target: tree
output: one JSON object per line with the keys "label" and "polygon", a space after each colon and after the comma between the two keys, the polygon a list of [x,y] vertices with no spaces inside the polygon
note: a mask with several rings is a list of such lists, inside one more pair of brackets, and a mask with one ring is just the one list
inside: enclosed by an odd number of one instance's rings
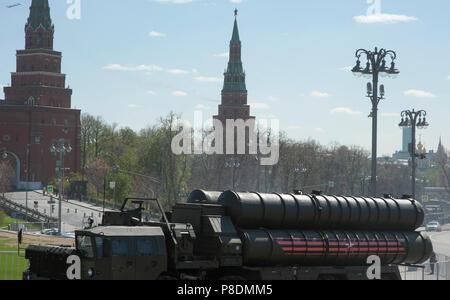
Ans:
{"label": "tree", "polygon": [[87,166],[86,171],[87,178],[89,182],[95,189],[95,190],[97,197],[103,189],[104,187],[104,182],[108,172],[110,168],[108,164],[101,158],[94,158],[90,159]]}

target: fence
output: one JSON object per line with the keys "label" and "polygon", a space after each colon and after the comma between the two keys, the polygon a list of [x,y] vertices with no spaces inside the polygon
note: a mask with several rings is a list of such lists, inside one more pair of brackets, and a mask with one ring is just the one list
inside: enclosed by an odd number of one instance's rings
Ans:
{"label": "fence", "polygon": [[428,262],[420,267],[404,266],[400,267],[400,272],[403,280],[450,280],[450,258],[442,255],[437,255],[438,260],[436,263],[432,263]]}
{"label": "fence", "polygon": [[22,251],[19,256],[17,251],[0,251],[0,280],[22,280],[22,274],[28,267],[28,260],[24,259],[24,254]]}
{"label": "fence", "polygon": [[42,233],[47,229],[51,229],[56,228],[58,227],[58,223],[41,222],[29,222],[25,223],[15,222],[8,225],[0,228],[2,230],[19,232],[17,231],[21,230],[24,232],[37,232]]}
{"label": "fence", "polygon": [[42,222],[57,222],[57,218],[51,218],[46,215],[41,213],[37,210],[26,208],[25,206],[21,205],[2,197],[0,197],[0,206],[1,206],[11,211],[25,214],[28,213],[28,217],[31,219],[36,220]]}

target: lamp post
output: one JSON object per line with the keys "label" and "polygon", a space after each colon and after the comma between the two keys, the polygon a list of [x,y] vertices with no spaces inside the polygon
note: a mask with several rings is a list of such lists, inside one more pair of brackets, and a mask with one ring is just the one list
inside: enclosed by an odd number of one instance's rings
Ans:
{"label": "lamp post", "polygon": [[[294,168],[294,170],[295,175],[296,174],[300,174],[300,180],[299,189],[302,190],[302,184],[304,184],[302,179],[301,176],[301,175],[306,173],[309,170],[303,167],[298,167]],[[295,181],[294,184],[295,185]],[[295,186],[293,187],[295,188]]]}
{"label": "lamp post", "polygon": [[65,142],[64,139],[61,139],[56,146],[53,143],[50,147],[51,154],[55,155],[59,154],[59,168],[57,168],[59,172],[60,178],[59,193],[59,197],[58,220],[58,234],[61,235],[62,233],[61,227],[62,223],[62,199],[64,180],[64,159],[67,153],[69,153],[72,151],[72,147],[69,145],[65,146]]}
{"label": "lamp post", "polygon": [[416,196],[416,158],[424,159],[426,155],[422,153],[416,154],[416,128],[423,129],[427,128],[429,125],[426,119],[427,113],[423,110],[417,111],[417,112],[413,109],[412,111],[408,110],[403,111],[401,114],[402,119],[399,125],[400,128],[408,127],[412,127],[412,140],[409,149],[412,161],[412,196],[414,200]]}
{"label": "lamp post", "polygon": [[235,170],[240,167],[240,162],[236,161],[236,159],[234,156],[229,162],[225,162],[225,167],[227,167],[231,168],[231,174],[232,190],[235,190]]}
{"label": "lamp post", "polygon": [[26,207],[25,220],[25,224],[29,223],[28,222],[28,198],[29,180],[29,160],[30,150],[30,146],[31,145],[27,144],[26,153],[26,171],[25,169],[26,177]]}
{"label": "lamp post", "polygon": [[[379,75],[384,76],[388,76],[395,78],[400,72],[396,69],[395,62],[397,56],[395,52],[391,50],[381,49],[375,48],[375,51],[371,51],[363,49],[358,49],[356,52],[357,61],[355,67],[351,70],[355,76],[363,76],[373,81],[367,85],[367,97],[372,101],[372,112],[370,116],[372,119],[372,159],[371,194],[372,196],[376,196],[377,192],[377,132],[378,108],[378,104],[384,98],[385,92],[383,84],[379,87]],[[361,68],[361,56],[366,56],[367,62],[365,68]],[[392,60],[390,69],[386,65],[386,60],[389,56]]]}

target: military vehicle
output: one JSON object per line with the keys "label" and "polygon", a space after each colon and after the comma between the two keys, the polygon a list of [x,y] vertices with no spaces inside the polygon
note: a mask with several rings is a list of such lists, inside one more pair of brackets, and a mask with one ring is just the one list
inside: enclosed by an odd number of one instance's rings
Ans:
{"label": "military vehicle", "polygon": [[[67,279],[68,257],[75,255],[81,260],[80,277],[84,280],[113,280],[117,279],[140,280],[267,280],[368,279],[368,257],[378,256],[381,268],[381,279],[401,280],[398,265],[417,265],[426,261],[433,251],[431,241],[425,233],[414,231],[423,223],[424,211],[421,204],[411,198],[395,199],[388,195],[382,198],[326,196],[318,192],[304,195],[301,191],[290,194],[271,194],[227,192],[210,192],[197,190],[191,193],[186,203],[178,203],[166,214],[157,199],[125,199],[119,212],[105,212],[101,226],[76,231],[76,247],[30,245],[26,250],[26,258],[30,260],[30,267],[23,275],[24,279]],[[162,218],[152,221],[147,220],[148,212],[143,209],[150,202],[155,204]],[[130,203],[134,208],[127,208]]]}

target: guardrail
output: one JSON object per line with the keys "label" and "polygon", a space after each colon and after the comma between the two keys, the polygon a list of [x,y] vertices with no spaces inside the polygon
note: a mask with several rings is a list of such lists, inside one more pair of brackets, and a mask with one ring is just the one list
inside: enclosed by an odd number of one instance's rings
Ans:
{"label": "guardrail", "polygon": [[50,217],[41,213],[38,211],[34,209],[28,208],[28,210],[25,206],[16,203],[0,196],[0,206],[12,211],[22,213],[25,215],[28,211],[28,218],[32,219],[38,222],[51,223],[55,223],[58,221],[57,218]]}
{"label": "guardrail", "polygon": [[25,259],[23,252],[20,252],[20,257],[17,251],[0,251],[0,280],[22,280],[22,274],[28,267],[28,260]]}
{"label": "guardrail", "polygon": [[400,266],[400,272],[403,280],[450,280],[450,258],[442,255],[438,255],[438,261],[434,263],[428,261],[428,262],[420,266]]}

